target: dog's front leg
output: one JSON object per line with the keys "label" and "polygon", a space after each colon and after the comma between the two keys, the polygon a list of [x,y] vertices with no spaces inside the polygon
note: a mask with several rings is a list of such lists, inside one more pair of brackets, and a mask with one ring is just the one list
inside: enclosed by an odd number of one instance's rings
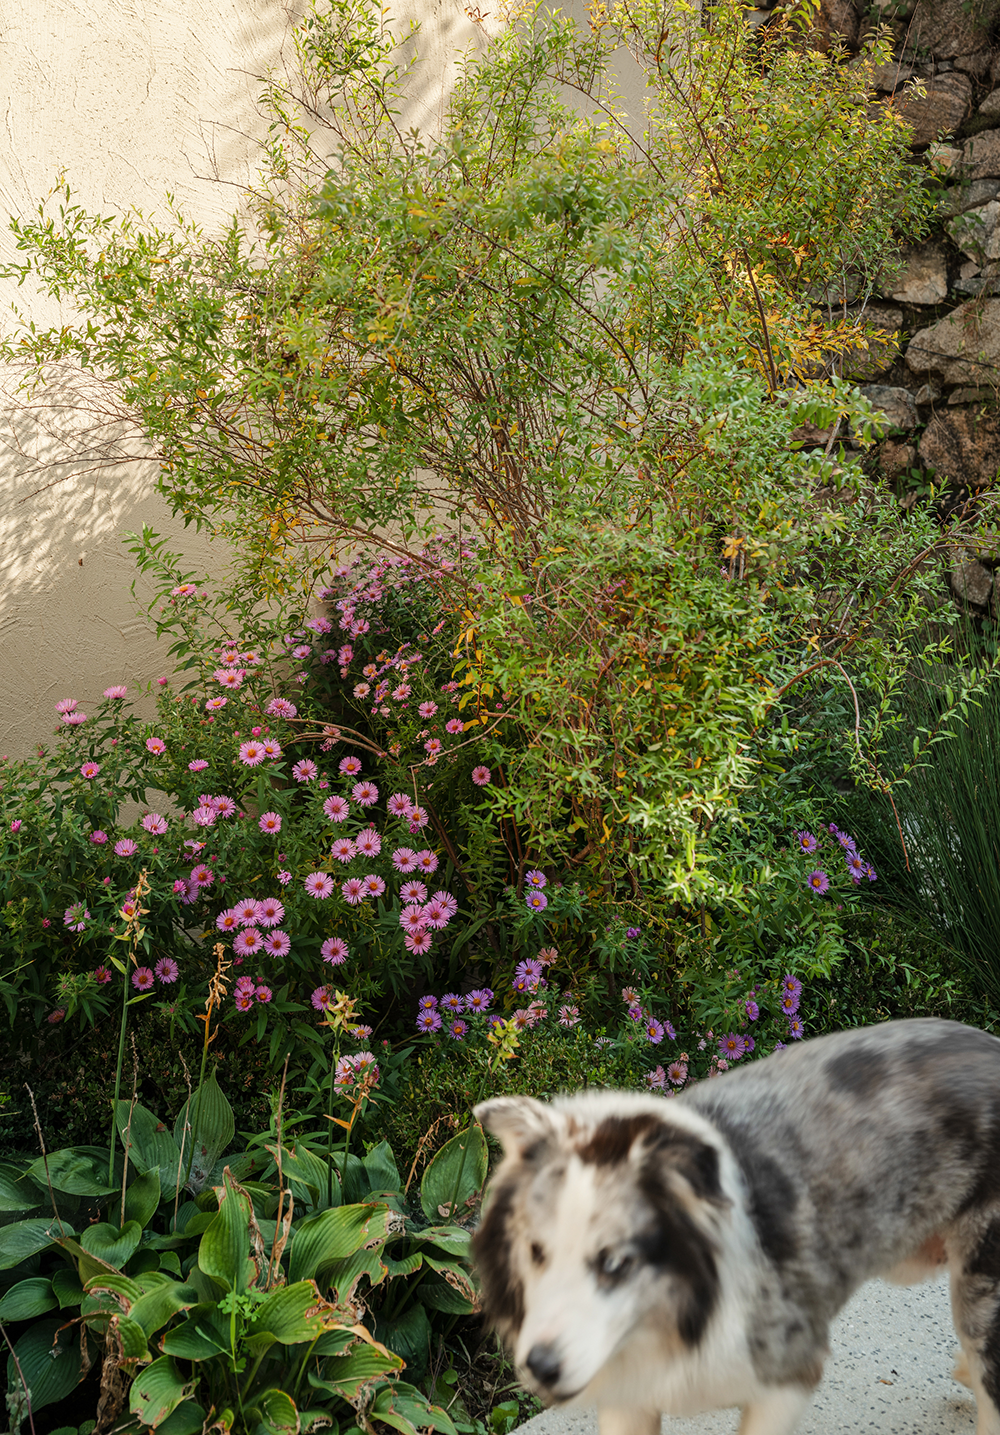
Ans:
{"label": "dog's front leg", "polygon": [[615,1407],[600,1407],[597,1412],[599,1435],[660,1435],[661,1413],[635,1408]]}
{"label": "dog's front leg", "polygon": [[778,1387],[763,1397],[744,1407],[738,1435],[789,1435],[793,1431],[813,1392],[800,1386]]}

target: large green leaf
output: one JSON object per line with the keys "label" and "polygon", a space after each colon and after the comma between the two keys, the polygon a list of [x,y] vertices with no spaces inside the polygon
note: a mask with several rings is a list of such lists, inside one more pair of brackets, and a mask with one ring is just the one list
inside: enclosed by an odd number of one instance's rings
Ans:
{"label": "large green leaf", "polygon": [[[184,1140],[184,1167],[189,1170],[188,1185],[193,1190],[200,1190],[207,1184],[215,1164],[232,1141],[235,1134],[235,1119],[230,1104],[219,1086],[214,1069],[184,1106],[175,1124],[174,1139],[179,1148]],[[185,1137],[185,1129],[190,1119],[190,1127]]]}
{"label": "large green leaf", "polygon": [[476,1289],[469,1271],[454,1261],[439,1258],[425,1249],[424,1256],[425,1263],[444,1277],[445,1281],[471,1304],[476,1300]]}
{"label": "large green leaf", "polygon": [[155,1428],[184,1400],[192,1394],[195,1382],[185,1382],[181,1375],[175,1362],[170,1356],[163,1356],[138,1373],[132,1384],[130,1394],[130,1410],[144,1424]]}
{"label": "large green leaf", "polygon": [[425,1279],[419,1285],[416,1292],[416,1298],[432,1310],[448,1314],[470,1314],[475,1306],[457,1290],[443,1281],[432,1283]]}
{"label": "large green leaf", "polygon": [[219,1199],[219,1211],[203,1235],[199,1246],[198,1265],[205,1274],[219,1281],[229,1290],[242,1292],[253,1283],[257,1274],[255,1262],[251,1258],[250,1224],[252,1213],[251,1197],[231,1178],[227,1168],[222,1188],[217,1188]]}
{"label": "large green leaf", "polygon": [[191,1285],[171,1280],[165,1283],[156,1285],[133,1303],[129,1317],[142,1327],[147,1337],[161,1328],[178,1312],[189,1309],[199,1303],[199,1292]]}
{"label": "large green leaf", "polygon": [[161,1341],[165,1353],[190,1361],[208,1360],[229,1349],[229,1335],[228,1326],[216,1312],[214,1304],[205,1302],[184,1321],[167,1332]]}
{"label": "large green leaf", "polygon": [[52,1283],[48,1278],[34,1277],[19,1282],[6,1291],[0,1301],[0,1322],[9,1323],[36,1317],[56,1308],[59,1303],[53,1291]]}
{"label": "large green leaf", "polygon": [[79,1305],[84,1295],[84,1290],[76,1269],[69,1266],[62,1266],[53,1273],[51,1281],[53,1292],[58,1301],[60,1309],[64,1310]]}
{"label": "large green leaf", "polygon": [[453,1216],[468,1208],[467,1204],[484,1186],[488,1167],[488,1152],[483,1129],[477,1124],[450,1140],[437,1152],[425,1171],[421,1184],[420,1199],[425,1216],[430,1220]]}
{"label": "large green leaf", "polygon": [[453,1224],[448,1226],[430,1227],[410,1233],[413,1240],[431,1244],[448,1254],[463,1257],[471,1261],[471,1232],[462,1227]]}
{"label": "large green leaf", "polygon": [[269,1293],[255,1312],[249,1327],[250,1337],[268,1333],[279,1343],[289,1345],[313,1340],[326,1330],[347,1324],[336,1310],[323,1301],[314,1281],[304,1280],[277,1289]]}
{"label": "large green leaf", "polygon": [[161,1182],[160,1173],[157,1168],[152,1168],[131,1182],[127,1190],[125,1200],[125,1219],[129,1222],[133,1221],[145,1228],[157,1211],[161,1196]]}
{"label": "large green leaf", "polygon": [[277,1435],[298,1435],[300,1424],[298,1412],[294,1402],[285,1392],[274,1387],[265,1391],[255,1399],[254,1404],[259,1413],[261,1423],[266,1430]]}
{"label": "large green leaf", "polygon": [[[297,1207],[310,1206],[321,1208],[327,1207],[328,1165],[305,1146],[298,1146],[291,1149],[281,1148],[283,1178],[292,1191]],[[334,1168],[331,1205],[336,1206],[341,1203],[341,1184],[339,1175]],[[278,1148],[270,1145],[266,1148],[276,1161]]]}
{"label": "large green leaf", "polygon": [[391,1426],[406,1435],[415,1435],[429,1428],[442,1432],[446,1435],[457,1435],[455,1424],[445,1410],[430,1403],[424,1394],[415,1387],[404,1382],[397,1382],[378,1391],[369,1412],[370,1416]]}
{"label": "large green leaf", "polygon": [[407,1368],[416,1378],[420,1378],[426,1370],[429,1358],[431,1327],[424,1305],[413,1304],[397,1319],[391,1321],[379,1320],[375,1333],[382,1344],[405,1359]]}
{"label": "large green leaf", "polygon": [[108,1223],[97,1223],[86,1228],[79,1238],[84,1250],[111,1266],[121,1270],[138,1248],[142,1237],[142,1228],[137,1221],[129,1221],[120,1229]]}
{"label": "large green leaf", "polygon": [[144,1172],[157,1171],[163,1193],[173,1193],[177,1187],[179,1176],[183,1177],[180,1151],[167,1127],[149,1110],[140,1104],[131,1107],[129,1102],[119,1101],[116,1108],[116,1124],[123,1142],[128,1141],[130,1145],[129,1160]]}
{"label": "large green leaf", "polygon": [[43,1250],[59,1238],[62,1232],[72,1236],[75,1232],[64,1222],[56,1222],[53,1217],[43,1218],[31,1218],[0,1228],[0,1270],[13,1268],[29,1257]]}
{"label": "large green leaf", "polygon": [[402,1190],[402,1182],[388,1141],[382,1140],[361,1161],[367,1173],[373,1193],[389,1192],[396,1193]]}
{"label": "large green leaf", "polygon": [[107,1182],[109,1152],[100,1148],[83,1146],[65,1148],[39,1158],[28,1168],[28,1175],[38,1184],[50,1184],[56,1190],[82,1196],[99,1196],[108,1194],[117,1188]]}
{"label": "large green leaf", "polygon": [[393,1212],[383,1203],[344,1206],[326,1210],[303,1221],[294,1232],[291,1243],[289,1279],[293,1282],[303,1279],[316,1279],[322,1270],[364,1248],[376,1246],[386,1238]]}
{"label": "large green leaf", "polygon": [[173,1410],[157,1427],[157,1435],[199,1435],[205,1423],[206,1412],[201,1405],[190,1399],[184,1401]]}
{"label": "large green leaf", "polygon": [[[83,1375],[79,1332],[76,1327],[64,1328],[60,1319],[48,1319],[33,1325],[16,1342],[14,1349],[24,1382],[30,1391],[31,1407],[36,1412],[44,1406],[62,1399],[72,1391]],[[13,1358],[7,1358],[7,1387],[11,1392],[20,1389],[21,1383]]]}
{"label": "large green leaf", "polygon": [[45,1198],[43,1191],[24,1173],[11,1166],[0,1167],[0,1212],[11,1212],[28,1210],[40,1205]]}
{"label": "large green leaf", "polygon": [[312,1371],[308,1373],[309,1384],[315,1388],[324,1390],[350,1401],[356,1399],[362,1387],[385,1376],[395,1373],[404,1368],[404,1361],[399,1355],[367,1344],[359,1344],[343,1356],[328,1358],[325,1363],[325,1375],[321,1378]]}

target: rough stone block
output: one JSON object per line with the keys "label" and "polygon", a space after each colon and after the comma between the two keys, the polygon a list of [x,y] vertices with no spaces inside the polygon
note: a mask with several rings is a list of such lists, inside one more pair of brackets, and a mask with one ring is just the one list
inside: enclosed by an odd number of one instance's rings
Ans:
{"label": "rough stone block", "polygon": [[947,385],[979,385],[1000,377],[1000,300],[968,300],[936,323],[915,333],[906,351],[906,364],[915,373],[936,372]]}

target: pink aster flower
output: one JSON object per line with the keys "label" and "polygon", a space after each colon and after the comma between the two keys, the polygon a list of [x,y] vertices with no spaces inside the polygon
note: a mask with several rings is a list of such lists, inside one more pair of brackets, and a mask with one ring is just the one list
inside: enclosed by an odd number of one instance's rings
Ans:
{"label": "pink aster flower", "polygon": [[243,956],[250,955],[262,949],[263,939],[257,928],[250,926],[243,929],[234,940],[233,949],[234,953]]}
{"label": "pink aster flower", "polygon": [[206,759],[195,759],[188,764],[189,771],[198,772],[206,769],[209,765]]}
{"label": "pink aster flower", "polygon": [[356,854],[356,847],[354,842],[346,837],[334,841],[331,848],[331,856],[336,860],[343,863],[351,861]]}
{"label": "pink aster flower", "polygon": [[110,983],[112,978],[110,969],[106,966],[100,965],[95,970],[93,974],[95,981],[99,984],[104,985]]}
{"label": "pink aster flower", "polygon": [[222,932],[230,932],[238,930],[240,922],[236,909],[230,908],[220,912],[216,918],[215,924],[218,930]]}
{"label": "pink aster flower", "polygon": [[391,696],[398,701],[403,701],[411,695],[412,689],[410,684],[405,682],[399,684],[392,692]]}
{"label": "pink aster flower", "polygon": [[263,939],[263,948],[268,954],[279,957],[287,955],[291,947],[291,941],[288,935],[283,931],[279,929],[266,934]]}
{"label": "pink aster flower", "polygon": [[430,928],[438,930],[445,928],[449,920],[449,913],[444,905],[432,899],[423,909],[424,920]]}
{"label": "pink aster flower", "polygon": [[406,794],[400,793],[394,793],[388,798],[387,807],[390,816],[404,818],[408,817],[413,805],[410,798]]}
{"label": "pink aster flower", "polygon": [[422,930],[426,925],[422,906],[414,903],[406,906],[402,909],[399,918],[399,925],[406,931]]}
{"label": "pink aster flower", "polygon": [[343,775],[352,776],[359,774],[362,769],[362,765],[359,759],[354,756],[349,756],[342,759],[339,764],[339,770]]}
{"label": "pink aster flower", "polygon": [[355,843],[358,853],[367,857],[373,857],[379,855],[381,848],[381,840],[377,832],[372,828],[365,828],[355,837]]}
{"label": "pink aster flower", "polygon": [[471,775],[473,783],[478,786],[484,786],[489,784],[492,779],[491,771],[488,767],[480,765],[474,768]]}
{"label": "pink aster flower", "polygon": [[308,875],[305,880],[304,887],[307,894],[319,900],[327,899],[334,891],[334,884],[328,873],[317,871]]}
{"label": "pink aster flower", "polygon": [[269,739],[263,743],[263,755],[270,761],[276,761],[282,756],[282,748],[275,740]]}
{"label": "pink aster flower", "polygon": [[341,887],[342,894],[347,902],[351,905],[359,905],[365,898],[365,891],[364,882],[359,878],[352,878],[345,881]]}
{"label": "pink aster flower", "polygon": [[400,898],[403,905],[425,902],[427,897],[427,889],[423,882],[414,879],[403,884],[400,889]]}
{"label": "pink aster flower", "polygon": [[312,652],[311,646],[307,644],[299,644],[291,649],[292,656],[298,659],[303,659],[310,656]]}
{"label": "pink aster flower", "polygon": [[333,997],[331,988],[327,986],[318,986],[311,994],[311,1003],[316,1010],[321,1011],[327,1010],[333,1003]]}
{"label": "pink aster flower", "polygon": [[254,1001],[253,994],[245,989],[239,989],[234,991],[233,1000],[237,1010],[244,1012],[249,1010],[253,1007]]}
{"label": "pink aster flower", "polygon": [[264,759],[265,755],[263,745],[257,741],[248,741],[240,746],[238,755],[241,762],[248,766],[258,766]]}
{"label": "pink aster flower", "polygon": [[154,755],[159,755],[165,752],[166,748],[165,742],[161,739],[155,736],[147,739],[145,745],[147,750]]}
{"label": "pink aster flower", "polygon": [[667,1076],[670,1082],[675,1085],[683,1085],[687,1078],[688,1072],[688,1068],[687,1063],[680,1061],[671,1062],[667,1069]]}
{"label": "pink aster flower", "polygon": [[426,741],[423,746],[430,756],[435,757],[440,754],[443,745],[439,739],[433,738]]}
{"label": "pink aster flower", "polygon": [[77,699],[63,699],[55,704],[55,711],[59,714],[63,716],[73,711],[78,705]]}
{"label": "pink aster flower", "polygon": [[331,796],[323,803],[323,812],[333,822],[343,821],[349,815],[349,804],[346,799],[341,796]]}
{"label": "pink aster flower", "polygon": [[565,1028],[571,1028],[577,1025],[580,1019],[578,1006],[572,1005],[564,1005],[559,1008],[558,1017],[559,1024]]}
{"label": "pink aster flower", "polygon": [[215,825],[218,815],[216,808],[212,805],[203,803],[193,810],[191,816],[194,823],[202,827],[210,827]]}
{"label": "pink aster flower", "polygon": [[[90,841],[95,844],[102,845],[108,841],[108,836],[102,829],[96,829],[90,835]],[[12,830],[18,830],[12,826]],[[21,825],[18,822],[18,827]]]}
{"label": "pink aster flower", "polygon": [[80,775],[89,780],[94,778],[100,773],[100,766],[96,762],[88,761],[81,765],[80,770]]}
{"label": "pink aster flower", "polygon": [[65,725],[75,726],[83,724],[87,721],[87,715],[78,711],[64,714],[62,721]]}
{"label": "pink aster flower", "polygon": [[301,782],[306,782],[314,780],[318,777],[319,771],[316,763],[308,759],[304,759],[293,765],[292,774],[296,781]]}
{"label": "pink aster flower", "polygon": [[297,717],[297,707],[291,702],[282,698],[273,698],[264,711],[270,716],[291,719]]}
{"label": "pink aster flower", "polygon": [[213,675],[220,685],[228,690],[234,691],[242,687],[244,676],[242,670],[233,668],[217,669]]}
{"label": "pink aster flower", "polygon": [[205,706],[205,710],[209,712],[215,712],[220,710],[226,706],[228,701],[225,697],[217,696],[206,701]]}
{"label": "pink aster flower", "polygon": [[255,925],[257,920],[257,900],[251,897],[246,897],[236,904],[233,910],[240,926],[248,926]]}
{"label": "pink aster flower", "polygon": [[[458,904],[456,898],[450,893],[444,890],[433,893],[433,901],[442,905],[446,912],[449,919],[457,913],[458,909]],[[543,956],[540,952],[539,957]]]}
{"label": "pink aster flower", "polygon": [[285,913],[285,907],[279,899],[271,897],[259,900],[256,904],[256,924],[267,928],[276,926],[283,920]]}
{"label": "pink aster flower", "polygon": [[267,985],[261,984],[256,987],[255,995],[258,1002],[264,1004],[269,1003],[272,999],[272,991]]}
{"label": "pink aster flower", "polygon": [[173,958],[164,957],[157,962],[154,969],[156,977],[164,984],[173,984],[179,977],[179,968],[177,963]]}
{"label": "pink aster flower", "polygon": [[425,954],[432,948],[432,937],[425,927],[418,930],[408,932],[404,938],[404,946],[413,953],[419,955]]}
{"label": "pink aster flower", "polygon": [[105,690],[103,696],[109,700],[123,700],[126,696],[128,688],[124,685],[114,685]]}
{"label": "pink aster flower", "polygon": [[[10,824],[10,831],[15,834],[20,831],[22,824],[22,819],[13,819]],[[107,840],[106,834],[97,832],[91,834],[91,842],[99,842]]]}
{"label": "pink aster flower", "polygon": [[378,799],[379,791],[376,785],[368,780],[355,784],[352,790],[352,797],[360,806],[365,807],[373,805]]}
{"label": "pink aster flower", "polygon": [[349,953],[348,945],[342,938],[332,937],[325,940],[322,945],[320,951],[321,956],[324,961],[333,965],[339,965],[345,962]]}
{"label": "pink aster flower", "polygon": [[415,833],[421,828],[426,825],[429,819],[426,810],[419,806],[414,806],[411,810],[409,816],[409,829],[411,833]]}
{"label": "pink aster flower", "polygon": [[435,715],[438,709],[435,702],[429,700],[420,704],[418,708],[419,715],[424,718],[429,718]]}
{"label": "pink aster flower", "polygon": [[154,974],[152,970],[145,966],[141,966],[134,971],[131,978],[133,986],[140,991],[146,991],[152,988],[154,984]]}
{"label": "pink aster flower", "polygon": [[89,912],[85,907],[83,902],[78,902],[65,910],[64,917],[64,924],[69,930],[78,932],[85,930],[86,923],[90,916]]}
{"label": "pink aster flower", "polygon": [[148,832],[155,835],[162,835],[166,833],[168,829],[168,825],[165,819],[159,813],[151,812],[145,815],[142,820],[142,826]]}
{"label": "pink aster flower", "polygon": [[413,850],[407,847],[400,847],[393,852],[391,860],[396,870],[404,874],[415,870],[417,866],[417,860]]}
{"label": "pink aster flower", "polygon": [[204,864],[200,864],[191,871],[190,878],[199,888],[204,888],[209,886],[215,881],[215,875],[212,869]]}
{"label": "pink aster flower", "polygon": [[252,994],[254,992],[255,980],[252,976],[246,975],[242,975],[236,980],[235,987],[235,991],[244,990],[248,991]]}
{"label": "pink aster flower", "polygon": [[367,898],[377,897],[383,894],[386,889],[384,880],[376,874],[368,874],[363,878],[363,882],[365,894]]}
{"label": "pink aster flower", "polygon": [[282,820],[279,814],[272,812],[266,812],[261,815],[258,824],[260,830],[264,832],[276,834],[281,831]]}
{"label": "pink aster flower", "polygon": [[283,886],[287,886],[292,879],[292,873],[286,870],[281,870],[276,875],[278,882]]}
{"label": "pink aster flower", "polygon": [[132,838],[123,838],[116,843],[114,849],[115,854],[121,857],[125,857],[133,855],[137,850],[137,844]]}
{"label": "pink aster flower", "polygon": [[428,849],[425,849],[415,853],[415,861],[417,866],[420,871],[426,874],[433,874],[436,870],[439,864],[436,854]]}
{"label": "pink aster flower", "polygon": [[453,735],[457,735],[463,732],[464,728],[464,724],[461,719],[455,718],[448,721],[445,726],[446,732]]}
{"label": "pink aster flower", "polygon": [[222,818],[231,818],[236,814],[237,810],[235,802],[228,796],[223,795],[213,798],[213,804],[217,815]]}

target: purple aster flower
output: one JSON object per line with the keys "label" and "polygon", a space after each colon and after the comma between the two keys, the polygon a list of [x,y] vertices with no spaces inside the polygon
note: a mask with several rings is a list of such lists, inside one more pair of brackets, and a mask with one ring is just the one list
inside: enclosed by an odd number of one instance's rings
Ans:
{"label": "purple aster flower", "polygon": [[749,1020],[756,1021],[759,1016],[759,1008],[757,1003],[751,998],[747,998],[745,1002],[745,1009]]}
{"label": "purple aster flower", "polygon": [[641,929],[637,927],[628,927],[626,930],[626,939],[631,941],[638,939],[641,933]]}
{"label": "purple aster flower", "polygon": [[663,1025],[659,1021],[654,1018],[650,1018],[646,1023],[645,1028],[645,1033],[648,1041],[653,1044],[659,1044],[663,1039],[665,1033]]}
{"label": "purple aster flower", "polygon": [[465,1009],[465,1003],[461,995],[454,993],[446,993],[441,997],[440,1002],[441,1008],[451,1012],[459,1016]]}
{"label": "purple aster flower", "polygon": [[730,1061],[734,1061],[740,1059],[746,1051],[746,1044],[744,1038],[736,1033],[729,1033],[718,1040],[718,1048],[723,1057]]}
{"label": "purple aster flower", "polygon": [[463,1040],[468,1030],[468,1023],[460,1018],[457,1018],[450,1023],[447,1029],[447,1034],[453,1039],[457,1041]]}
{"label": "purple aster flower", "polygon": [[423,1010],[434,1010],[438,1005],[438,998],[430,993],[421,997],[418,1001],[418,1009]]}
{"label": "purple aster flower", "polygon": [[825,893],[829,887],[829,879],[826,873],[819,869],[816,869],[807,876],[807,884],[811,890],[819,894]]}
{"label": "purple aster flower", "polygon": [[154,969],[156,977],[164,984],[171,984],[177,980],[179,975],[179,968],[177,963],[173,958],[164,957],[157,962]]}
{"label": "purple aster flower", "polygon": [[819,845],[816,838],[812,833],[805,831],[794,833],[799,849],[804,853],[813,853]]}
{"label": "purple aster flower", "polygon": [[781,987],[783,992],[793,995],[797,1000],[800,996],[802,991],[802,982],[791,974],[786,974],[782,980]]}
{"label": "purple aster flower", "polygon": [[465,996],[466,1010],[470,1012],[486,1013],[494,999],[494,993],[490,988],[473,990]]}
{"label": "purple aster flower", "polygon": [[544,888],[547,884],[547,879],[545,875],[542,871],[535,869],[525,873],[525,882],[531,887],[538,889]]}
{"label": "purple aster flower", "polygon": [[532,890],[526,894],[526,904],[528,908],[534,911],[539,911],[544,910],[547,906],[547,898],[543,892],[536,890]]}
{"label": "purple aster flower", "polygon": [[804,1025],[800,1018],[796,1016],[789,1019],[789,1035],[794,1040],[801,1040],[804,1034]]}
{"label": "purple aster flower", "polygon": [[433,1009],[424,1009],[418,1015],[416,1022],[418,1031],[430,1033],[440,1030],[442,1023],[442,1019],[439,1013]]}

